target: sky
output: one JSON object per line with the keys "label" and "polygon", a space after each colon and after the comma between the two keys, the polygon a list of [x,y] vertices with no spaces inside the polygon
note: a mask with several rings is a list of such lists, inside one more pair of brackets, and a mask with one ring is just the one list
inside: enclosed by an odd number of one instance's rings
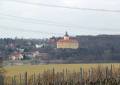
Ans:
{"label": "sky", "polygon": [[[73,8],[82,8],[97,9],[116,10],[120,10],[120,0],[0,0],[0,38],[12,38],[16,37],[21,38],[48,38],[54,36],[63,36],[66,31],[72,36],[81,35],[90,35],[109,34],[120,34],[120,12],[97,11],[90,10],[70,9]],[[59,6],[68,7],[72,7],[70,8],[55,7],[47,6],[43,6],[42,4],[52,5]]]}

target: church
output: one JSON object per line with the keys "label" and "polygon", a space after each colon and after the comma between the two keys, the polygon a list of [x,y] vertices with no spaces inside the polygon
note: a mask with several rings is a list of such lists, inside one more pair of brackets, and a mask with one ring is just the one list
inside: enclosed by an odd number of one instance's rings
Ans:
{"label": "church", "polygon": [[79,42],[75,39],[70,38],[67,32],[66,33],[63,38],[58,40],[57,43],[57,48],[68,49],[75,49],[79,48]]}

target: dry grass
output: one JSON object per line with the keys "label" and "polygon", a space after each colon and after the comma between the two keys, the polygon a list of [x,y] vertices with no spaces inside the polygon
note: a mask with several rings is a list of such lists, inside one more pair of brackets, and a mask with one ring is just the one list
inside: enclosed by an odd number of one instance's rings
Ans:
{"label": "dry grass", "polygon": [[16,66],[12,66],[4,67],[6,71],[6,75],[8,76],[19,75],[17,74],[28,72],[29,75],[34,73],[38,74],[36,73],[42,73],[47,70],[52,70],[54,67],[56,73],[57,72],[63,72],[63,69],[67,69],[68,71],[72,73],[73,72],[79,72],[80,71],[80,67],[81,67],[86,71],[88,71],[88,69],[93,68],[97,68],[99,65],[103,67],[107,67],[105,66],[111,67],[111,65],[116,68],[120,67],[120,64],[118,63],[113,63],[115,64],[111,63],[108,64],[109,63],[107,63],[105,64],[53,64],[39,65],[28,65]]}
{"label": "dry grass", "polygon": [[[105,83],[101,85],[120,85],[120,64],[116,63],[112,64],[112,63],[107,64],[107,63],[105,64],[56,64],[38,65],[29,65],[17,66],[5,67],[6,72],[6,76],[4,76],[4,85],[86,85],[100,85],[101,83]],[[94,83],[95,84],[90,84],[90,83]]]}

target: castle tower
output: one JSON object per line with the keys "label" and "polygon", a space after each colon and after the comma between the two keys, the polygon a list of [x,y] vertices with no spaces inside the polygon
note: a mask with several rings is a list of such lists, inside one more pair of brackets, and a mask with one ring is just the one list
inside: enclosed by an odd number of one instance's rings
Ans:
{"label": "castle tower", "polygon": [[64,36],[64,40],[69,40],[69,36],[67,32],[66,32]]}

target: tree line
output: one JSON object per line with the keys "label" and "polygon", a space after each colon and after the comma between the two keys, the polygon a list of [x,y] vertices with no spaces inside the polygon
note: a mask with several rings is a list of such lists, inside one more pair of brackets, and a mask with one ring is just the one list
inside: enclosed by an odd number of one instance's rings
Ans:
{"label": "tree line", "polygon": [[[49,59],[59,59],[76,60],[76,59],[83,60],[115,60],[119,61],[120,59],[120,35],[103,35],[91,36],[87,35],[89,36],[80,36],[72,37],[78,40],[79,42],[80,47],[77,49],[57,49],[56,47],[56,43],[59,38],[60,40],[60,37],[54,37],[47,39],[20,39],[16,38],[14,39],[8,38],[0,39],[0,56],[4,57],[5,59],[13,52],[17,50],[17,48],[21,48],[24,49],[25,52],[30,52],[34,50],[38,50],[40,52],[48,53],[49,55]],[[44,45],[40,48],[36,48],[35,46],[36,44],[41,45],[39,44],[43,44]]]}

